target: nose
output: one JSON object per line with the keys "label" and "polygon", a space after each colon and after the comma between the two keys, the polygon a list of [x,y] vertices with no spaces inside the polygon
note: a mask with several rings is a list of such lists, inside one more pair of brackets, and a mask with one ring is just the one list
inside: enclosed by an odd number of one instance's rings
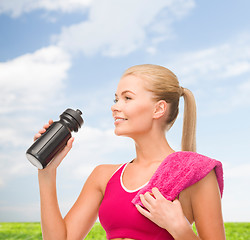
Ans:
{"label": "nose", "polygon": [[116,108],[117,110],[116,104],[116,103],[111,106],[111,110],[112,112],[117,111]]}
{"label": "nose", "polygon": [[114,103],[111,107],[111,111],[113,112],[120,111],[119,108],[119,106],[118,101]]}

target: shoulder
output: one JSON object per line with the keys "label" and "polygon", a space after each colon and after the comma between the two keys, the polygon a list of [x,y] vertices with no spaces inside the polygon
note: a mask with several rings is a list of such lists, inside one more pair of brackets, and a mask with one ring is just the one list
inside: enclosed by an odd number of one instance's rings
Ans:
{"label": "shoulder", "polygon": [[194,195],[194,198],[204,197],[207,195],[213,194],[211,193],[214,192],[219,192],[219,189],[217,180],[216,176],[215,171],[213,168],[206,176],[194,184],[190,186],[192,194],[193,197]]}
{"label": "shoulder", "polygon": [[96,166],[92,172],[93,175],[95,175],[95,177],[102,178],[106,178],[110,179],[110,178],[117,169],[123,165],[124,164],[104,164]]}
{"label": "shoulder", "polygon": [[123,164],[103,164],[95,167],[90,176],[96,183],[100,189],[103,194],[104,194],[106,187],[106,186],[108,182],[112,176],[122,165]]}
{"label": "shoulder", "polygon": [[223,167],[221,162],[213,158],[194,152],[180,152],[180,157],[181,155],[183,159],[181,164],[186,165],[185,167],[189,169],[192,169],[192,173],[195,177],[197,181],[201,180],[205,177],[207,176],[208,177],[203,180],[206,181],[212,178],[217,179],[217,182],[219,186],[220,192],[222,197],[224,186]]}
{"label": "shoulder", "polygon": [[181,151],[180,152],[176,152],[172,154],[170,164],[174,166],[181,166],[182,171],[187,171],[197,177],[198,180],[202,179],[205,176],[212,170],[215,169],[216,174],[217,178],[222,178],[223,173],[222,164],[221,162],[217,160],[212,158],[195,152]]}
{"label": "shoulder", "polygon": [[206,176],[196,183],[189,187],[190,198],[193,211],[195,219],[197,216],[201,215],[201,212],[207,212],[207,214],[211,213],[214,209],[220,209],[221,199],[220,192],[215,172],[216,171],[212,170]]}
{"label": "shoulder", "polygon": [[107,177],[107,175],[112,175],[117,169],[123,165],[124,164],[102,164],[97,166],[96,166],[93,171],[92,173],[101,177]]}
{"label": "shoulder", "polygon": [[[177,177],[182,176],[181,178],[177,178],[181,181],[175,184],[179,186],[180,191],[198,182],[204,178],[205,181],[209,178],[205,178],[208,174],[212,171],[212,173],[208,176],[212,175],[216,176],[219,186],[220,190],[222,196],[224,185],[223,174],[223,170],[221,162],[214,159],[198,153],[185,151],[179,151],[181,152],[176,152],[170,155],[166,160],[165,164],[168,169],[173,169],[172,174]],[[185,179],[185,181],[182,180]]]}

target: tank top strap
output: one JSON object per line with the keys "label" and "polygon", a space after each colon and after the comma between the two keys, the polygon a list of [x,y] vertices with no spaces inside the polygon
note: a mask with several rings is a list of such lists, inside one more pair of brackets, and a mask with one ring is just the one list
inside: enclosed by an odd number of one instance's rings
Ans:
{"label": "tank top strap", "polygon": [[120,176],[124,168],[128,163],[123,163],[125,164],[120,165],[111,176],[108,182],[108,183],[115,178],[115,179],[119,178],[120,180]]}

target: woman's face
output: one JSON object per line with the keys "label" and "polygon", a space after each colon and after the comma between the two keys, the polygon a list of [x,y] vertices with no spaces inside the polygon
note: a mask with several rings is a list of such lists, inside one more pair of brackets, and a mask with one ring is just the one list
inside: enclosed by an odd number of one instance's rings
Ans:
{"label": "woman's face", "polygon": [[111,108],[113,114],[115,127],[115,134],[117,135],[126,136],[134,138],[139,135],[143,135],[152,129],[153,117],[156,102],[153,99],[153,94],[145,89],[143,79],[137,76],[129,75],[122,78],[119,83],[117,89],[115,96],[115,104]]}

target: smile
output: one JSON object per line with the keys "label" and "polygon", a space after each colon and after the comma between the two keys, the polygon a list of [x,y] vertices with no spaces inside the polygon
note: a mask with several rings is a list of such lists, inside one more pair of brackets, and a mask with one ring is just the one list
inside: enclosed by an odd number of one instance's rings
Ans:
{"label": "smile", "polygon": [[114,119],[115,123],[117,123],[122,122],[128,120],[125,118],[116,118]]}

